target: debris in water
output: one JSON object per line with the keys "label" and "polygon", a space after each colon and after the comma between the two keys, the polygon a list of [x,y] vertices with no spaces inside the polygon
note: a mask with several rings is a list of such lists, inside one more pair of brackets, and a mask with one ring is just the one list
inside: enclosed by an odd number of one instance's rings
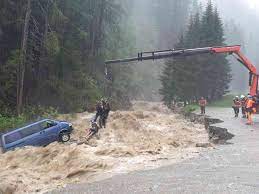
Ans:
{"label": "debris in water", "polygon": [[3,184],[9,186],[11,182],[15,185],[10,186],[12,192],[21,193],[43,193],[62,186],[73,183],[93,181],[101,179],[115,174],[150,168],[155,168],[159,166],[176,162],[192,157],[197,156],[202,149],[209,147],[208,136],[206,131],[203,125],[188,122],[180,116],[173,113],[160,103],[135,102],[132,111],[118,111],[111,113],[106,129],[100,129],[99,134],[99,138],[94,137],[89,142],[80,144],[80,142],[84,142],[86,134],[85,129],[89,126],[89,121],[93,115],[89,113],[82,113],[71,116],[67,115],[60,116],[61,121],[65,118],[72,123],[75,129],[72,135],[73,142],[64,144],[55,142],[46,147],[27,147],[8,152],[0,155],[0,189],[10,187],[1,187]]}

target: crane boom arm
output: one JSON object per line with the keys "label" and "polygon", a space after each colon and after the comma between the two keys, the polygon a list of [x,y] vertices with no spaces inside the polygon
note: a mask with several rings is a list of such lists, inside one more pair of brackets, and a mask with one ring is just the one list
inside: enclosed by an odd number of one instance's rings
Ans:
{"label": "crane boom arm", "polygon": [[250,94],[252,95],[256,95],[258,90],[258,76],[256,68],[250,61],[247,57],[242,54],[240,45],[235,45],[233,46],[211,47],[197,48],[191,49],[165,50],[148,52],[144,52],[138,53],[137,57],[122,59],[112,60],[105,61],[106,71],[107,74],[107,65],[119,63],[125,63],[137,61],[156,60],[158,59],[173,58],[191,56],[195,55],[206,54],[217,54],[224,53],[231,54],[236,56],[238,61],[244,65],[249,71],[250,75],[250,79],[249,83],[250,89]]}
{"label": "crane boom arm", "polygon": [[213,52],[216,53],[224,53],[235,54],[238,58],[239,62],[241,62],[251,73],[256,74],[257,74],[257,72],[256,68],[250,61],[247,57],[242,54],[241,50],[241,46],[239,45],[235,46],[231,46],[221,47],[212,47]]}

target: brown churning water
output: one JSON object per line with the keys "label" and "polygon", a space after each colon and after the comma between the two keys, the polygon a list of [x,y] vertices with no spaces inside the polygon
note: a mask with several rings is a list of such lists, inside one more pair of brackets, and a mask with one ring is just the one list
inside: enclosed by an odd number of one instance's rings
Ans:
{"label": "brown churning water", "polygon": [[121,111],[113,112],[109,118],[108,127],[99,131],[99,137],[95,137],[87,144],[82,144],[86,133],[85,129],[89,126],[89,121],[92,115],[88,113],[83,113],[75,115],[61,115],[60,119],[69,121],[73,123],[75,130],[72,136],[72,142],[66,144],[54,143],[46,147],[29,147],[5,153],[0,155],[0,188],[8,186],[12,188],[16,193],[32,193],[36,192],[41,193],[73,183],[86,182],[99,180],[115,174],[128,172],[138,170],[154,168],[184,160],[198,155],[202,148],[196,148],[196,143],[206,143],[208,138],[206,131],[202,125],[191,123],[185,120],[179,115],[174,114],[160,103],[139,102],[135,102],[132,111]]}

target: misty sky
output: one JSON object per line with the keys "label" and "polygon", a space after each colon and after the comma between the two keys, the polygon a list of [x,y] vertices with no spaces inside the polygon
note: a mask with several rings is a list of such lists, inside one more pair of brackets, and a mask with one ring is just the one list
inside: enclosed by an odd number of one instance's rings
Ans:
{"label": "misty sky", "polygon": [[[251,9],[257,10],[258,14],[259,12],[259,0],[243,0],[245,4],[246,3]],[[203,2],[207,2],[209,0],[200,0]],[[235,2],[234,1],[236,0],[227,0],[229,1],[233,1],[234,4]]]}
{"label": "misty sky", "polygon": [[258,13],[259,9],[259,0],[244,0],[247,4],[248,2],[249,7],[253,9],[256,9]]}

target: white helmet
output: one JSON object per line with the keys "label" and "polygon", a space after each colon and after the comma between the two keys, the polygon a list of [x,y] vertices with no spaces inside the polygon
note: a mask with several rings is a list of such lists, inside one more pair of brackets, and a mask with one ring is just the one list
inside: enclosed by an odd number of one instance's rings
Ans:
{"label": "white helmet", "polygon": [[242,99],[246,97],[243,95],[240,96],[241,100]]}

